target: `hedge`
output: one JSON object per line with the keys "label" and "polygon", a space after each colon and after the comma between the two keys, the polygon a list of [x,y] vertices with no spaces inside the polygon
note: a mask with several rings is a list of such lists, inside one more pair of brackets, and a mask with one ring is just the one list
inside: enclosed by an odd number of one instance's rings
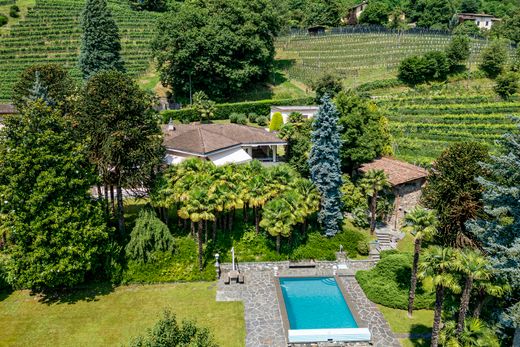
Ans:
{"label": "hedge", "polygon": [[[386,253],[374,268],[368,271],[358,271],[355,276],[356,279],[369,300],[387,307],[407,310],[411,273],[411,267],[413,255],[410,253],[404,253],[392,254],[393,252]],[[424,291],[420,281],[418,283],[414,305],[414,309],[429,309],[433,308],[435,298],[433,292]]]}
{"label": "hedge", "polygon": [[362,84],[355,88],[356,91],[360,92],[364,92],[371,91],[376,89],[385,88],[397,87],[404,86],[403,82],[397,79],[387,79],[383,80],[378,80]]}
{"label": "hedge", "polygon": [[[289,106],[300,105],[311,105],[313,102],[313,98],[308,97],[306,98],[271,100],[266,100],[231,103],[227,103],[217,104],[213,119],[218,120],[228,119],[232,113],[247,114],[255,113],[260,116],[265,115],[269,115],[271,106],[280,106],[285,105]],[[193,108],[186,108],[178,110],[168,110],[160,112],[164,123],[168,122],[170,118],[185,123],[187,123],[200,120],[197,113]]]}

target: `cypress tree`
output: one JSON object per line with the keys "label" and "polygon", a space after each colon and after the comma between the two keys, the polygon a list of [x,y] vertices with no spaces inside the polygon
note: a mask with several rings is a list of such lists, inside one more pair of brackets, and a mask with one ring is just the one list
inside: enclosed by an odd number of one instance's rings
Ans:
{"label": "cypress tree", "polygon": [[502,155],[494,156],[491,163],[482,164],[484,168],[490,172],[490,179],[478,178],[485,189],[483,196],[486,212],[493,218],[469,222],[467,226],[481,241],[485,251],[487,252],[499,278],[510,284],[513,290],[509,304],[513,305],[502,315],[504,325],[517,329],[520,328],[520,304],[517,299],[520,293],[520,236],[520,134],[516,132],[505,135],[502,142]]}
{"label": "cypress tree", "polygon": [[311,135],[312,146],[309,157],[309,163],[311,178],[321,195],[321,208],[319,216],[319,220],[325,230],[327,235],[335,235],[340,229],[342,217],[341,208],[341,196],[340,189],[342,185],[340,153],[341,143],[338,126],[339,112],[327,94],[322,100],[322,103],[316,115],[313,125],[313,129]]}
{"label": "cypress tree", "polygon": [[115,69],[124,72],[124,64],[120,54],[121,47],[119,34],[117,25],[112,17],[111,13],[107,6],[106,0],[87,0],[82,14],[81,23],[83,33],[81,43],[81,50],[79,58],[79,63],[84,79],[87,79],[98,71],[103,70]]}

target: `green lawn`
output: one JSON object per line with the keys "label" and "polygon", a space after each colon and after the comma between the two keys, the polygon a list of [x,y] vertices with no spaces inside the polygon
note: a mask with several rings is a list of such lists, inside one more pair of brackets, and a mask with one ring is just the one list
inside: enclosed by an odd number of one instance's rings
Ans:
{"label": "green lawn", "polygon": [[161,317],[163,309],[168,307],[176,314],[179,320],[187,318],[196,320],[200,325],[210,328],[221,346],[244,346],[245,338],[244,307],[240,302],[215,302],[216,291],[214,282],[196,282],[198,283],[123,286],[113,289],[107,286],[92,287],[61,298],[57,300],[53,298],[47,299],[30,295],[29,291],[18,291],[0,297],[0,346],[118,346],[127,345],[132,338],[143,333]]}
{"label": "green lawn", "polygon": [[413,253],[414,251],[414,238],[411,234],[407,232],[404,238],[399,241],[397,245],[397,249],[401,252],[406,252]]}
{"label": "green lawn", "polygon": [[433,324],[433,310],[417,310],[413,312],[413,317],[408,319],[407,310],[402,310],[390,308],[381,305],[377,305],[390,325],[393,332],[398,333],[426,333],[431,332],[431,328]]}

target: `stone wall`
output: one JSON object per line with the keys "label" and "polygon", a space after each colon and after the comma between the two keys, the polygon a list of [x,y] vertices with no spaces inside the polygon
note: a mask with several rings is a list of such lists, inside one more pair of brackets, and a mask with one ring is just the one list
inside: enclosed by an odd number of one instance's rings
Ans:
{"label": "stone wall", "polygon": [[421,179],[405,184],[394,187],[393,191],[395,196],[394,208],[394,212],[389,220],[388,225],[393,229],[399,230],[403,222],[404,217],[406,213],[410,211],[419,204],[420,199],[425,180]]}

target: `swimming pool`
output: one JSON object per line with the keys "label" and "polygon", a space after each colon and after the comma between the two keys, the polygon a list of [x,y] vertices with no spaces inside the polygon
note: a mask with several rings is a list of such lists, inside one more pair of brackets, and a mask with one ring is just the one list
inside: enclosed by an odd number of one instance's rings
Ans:
{"label": "swimming pool", "polygon": [[279,279],[279,284],[286,315],[287,314],[289,342],[348,341],[366,341],[370,339],[370,334],[367,328],[359,328],[357,323],[337,282],[334,277],[284,277]]}

